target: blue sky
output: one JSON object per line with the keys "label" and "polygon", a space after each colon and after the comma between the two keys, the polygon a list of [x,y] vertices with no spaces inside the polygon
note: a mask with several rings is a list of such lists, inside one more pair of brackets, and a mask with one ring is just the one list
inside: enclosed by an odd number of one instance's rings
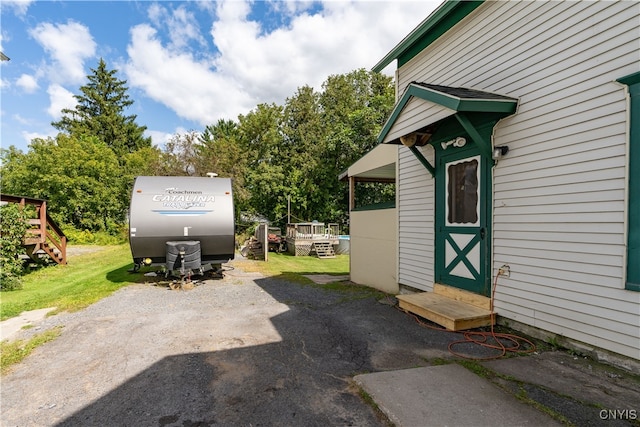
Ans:
{"label": "blue sky", "polygon": [[25,152],[32,138],[54,136],[57,132],[49,123],[59,119],[62,108],[73,108],[80,87],[88,82],[86,77],[103,57],[109,69],[118,69],[117,78],[126,81],[134,104],[127,114],[137,114],[137,124],[145,126],[155,145],[161,145],[175,134],[201,130],[221,119],[235,119],[261,103],[283,104],[300,86],[309,85],[319,90],[328,76],[363,68],[370,69],[438,6],[442,1],[241,1],[23,1],[1,0],[0,50],[11,59],[0,64],[1,147],[13,145]]}

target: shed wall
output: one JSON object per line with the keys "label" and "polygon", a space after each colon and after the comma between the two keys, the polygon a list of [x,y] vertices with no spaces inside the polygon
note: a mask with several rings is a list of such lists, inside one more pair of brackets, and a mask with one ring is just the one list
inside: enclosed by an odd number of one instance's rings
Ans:
{"label": "shed wall", "polygon": [[397,208],[357,211],[350,211],[350,280],[356,283],[367,285],[388,293],[394,294],[398,292],[397,267]]}
{"label": "shed wall", "polygon": [[[500,277],[495,304],[499,315],[635,358],[640,358],[640,293],[624,289],[626,229],[627,103],[625,89],[614,79],[640,71],[640,3],[631,1],[613,2],[538,2],[486,2],[398,71],[400,94],[411,81],[472,88],[520,98],[518,113],[499,122],[494,132],[494,145],[509,145],[509,154],[494,168],[493,225],[493,269],[505,263],[511,266],[511,278]],[[399,155],[399,282],[428,290],[433,276],[433,181],[404,146]]]}

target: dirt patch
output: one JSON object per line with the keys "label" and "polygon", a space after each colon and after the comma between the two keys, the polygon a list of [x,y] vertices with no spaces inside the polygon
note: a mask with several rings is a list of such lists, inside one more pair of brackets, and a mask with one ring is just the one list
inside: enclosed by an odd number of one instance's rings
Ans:
{"label": "dirt patch", "polygon": [[18,332],[26,327],[34,327],[42,321],[50,311],[55,310],[55,306],[50,308],[47,308],[34,310],[23,312],[18,316],[0,322],[0,340],[11,340]]}
{"label": "dirt patch", "polygon": [[83,245],[67,245],[66,251],[67,257],[82,255],[92,253],[99,252],[106,249],[111,246],[105,246]]}
{"label": "dirt patch", "polygon": [[336,282],[340,282],[349,280],[350,276],[348,275],[338,275],[318,274],[313,275],[304,275],[304,277],[308,278],[317,284],[326,284]]}

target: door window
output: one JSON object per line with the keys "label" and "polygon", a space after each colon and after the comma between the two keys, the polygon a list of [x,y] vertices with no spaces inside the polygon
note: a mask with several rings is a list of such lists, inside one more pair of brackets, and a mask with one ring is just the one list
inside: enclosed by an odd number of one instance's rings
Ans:
{"label": "door window", "polygon": [[447,211],[446,221],[448,226],[463,225],[475,225],[479,224],[479,214],[478,210],[479,192],[479,158],[473,158],[455,163],[451,163],[447,165],[447,203],[446,207]]}

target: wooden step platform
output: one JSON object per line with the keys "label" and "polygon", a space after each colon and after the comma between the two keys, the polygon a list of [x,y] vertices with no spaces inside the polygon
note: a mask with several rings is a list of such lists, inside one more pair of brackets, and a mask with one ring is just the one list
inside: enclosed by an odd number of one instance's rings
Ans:
{"label": "wooden step platform", "polygon": [[396,295],[401,308],[440,325],[449,330],[457,331],[492,325],[496,321],[490,310],[490,299],[473,293],[438,284],[434,284],[434,292]]}
{"label": "wooden step platform", "polygon": [[335,258],[335,252],[330,242],[326,241],[321,241],[317,242],[314,242],[312,251],[315,251],[317,258]]}

